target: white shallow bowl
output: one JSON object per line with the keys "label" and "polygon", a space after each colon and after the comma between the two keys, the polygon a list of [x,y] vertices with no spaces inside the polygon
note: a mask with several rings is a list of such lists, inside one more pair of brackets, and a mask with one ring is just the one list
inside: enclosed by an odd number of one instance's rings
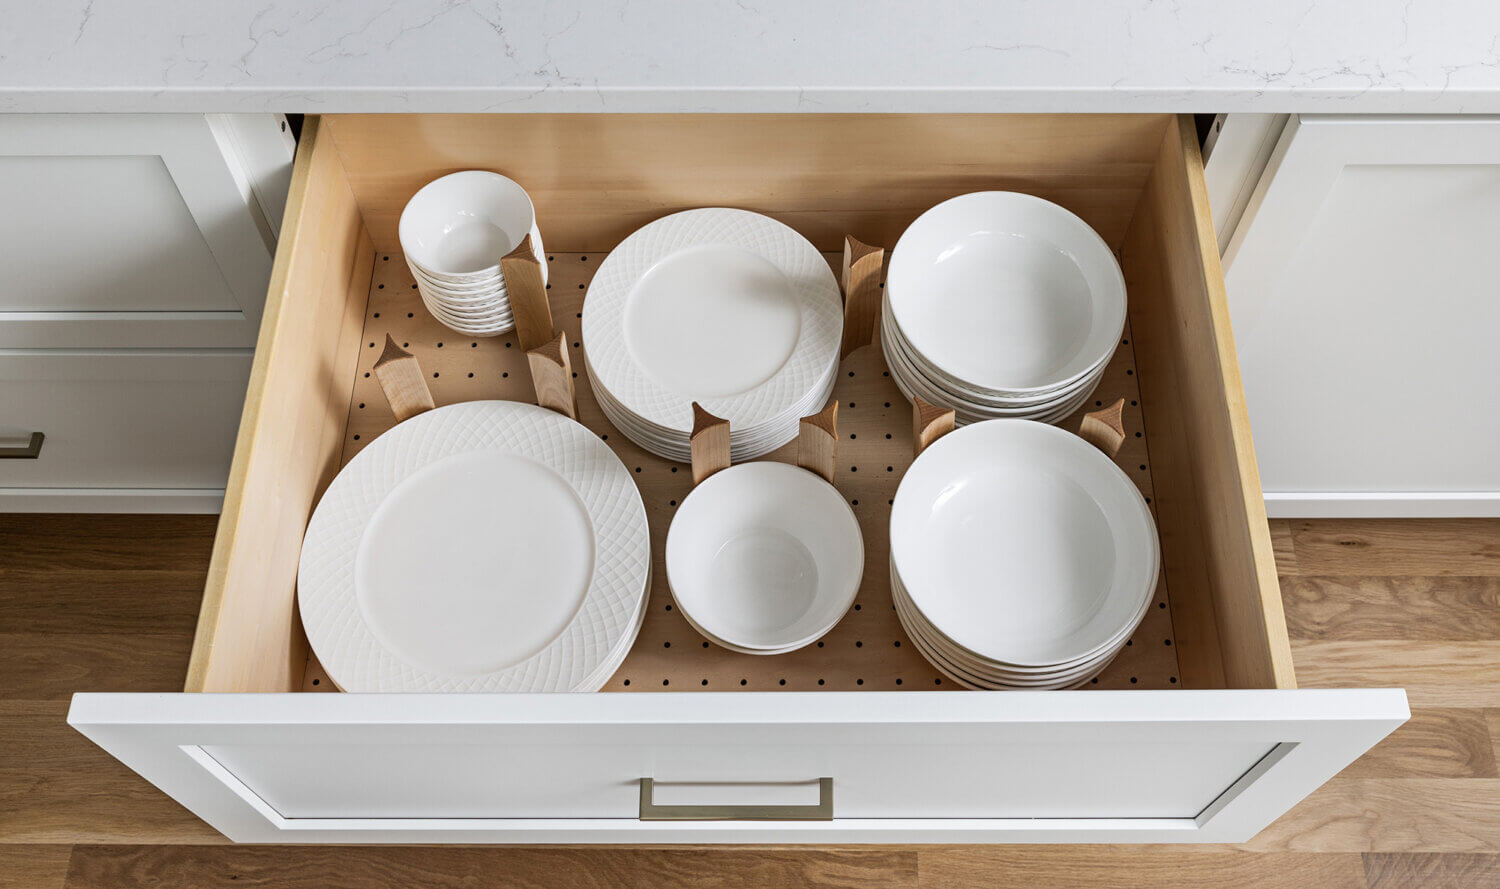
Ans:
{"label": "white shallow bowl", "polygon": [[779,653],[806,646],[828,632],[852,606],[862,575],[865,549],[853,511],[836,489],[808,470],[777,462],[738,464],[717,473],[695,487],[675,513],[667,536],[666,561],[669,585],[682,615],[713,641],[721,641],[736,650],[757,653]]}
{"label": "white shallow bowl", "polygon": [[1001,666],[1055,668],[1082,663],[1105,651],[1138,623],[1155,587],[1160,560],[1155,524],[1139,490],[1113,461],[1076,435],[1042,423],[1023,420],[991,420],[966,426],[941,438],[921,454],[904,476],[894,499],[890,527],[892,556],[901,585],[915,611],[943,638],[978,660]]}
{"label": "white shallow bowl", "polygon": [[1123,275],[1108,245],[1083,220],[1055,204],[1032,196],[1009,192],[980,192],[952,198],[923,213],[903,234],[893,250],[886,285],[891,314],[913,352],[940,377],[969,388],[1019,396],[1065,386],[1081,378],[1112,353],[1124,328],[1126,304]]}
{"label": "white shallow bowl", "polygon": [[405,206],[398,225],[399,239],[407,259],[436,280],[461,285],[492,277],[499,273],[499,259],[516,248],[529,232],[534,235],[534,247],[539,257],[542,253],[533,204],[524,189],[510,178],[489,171],[471,170],[440,177],[420,189]]}

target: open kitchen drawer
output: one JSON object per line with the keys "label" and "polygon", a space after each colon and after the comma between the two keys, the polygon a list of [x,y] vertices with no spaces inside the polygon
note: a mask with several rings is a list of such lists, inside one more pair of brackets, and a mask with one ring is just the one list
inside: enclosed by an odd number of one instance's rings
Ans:
{"label": "open kitchen drawer", "polygon": [[[1192,122],[1167,115],[491,116],[331,116],[306,122],[185,694],[78,694],[68,719],[78,729],[234,840],[284,842],[1231,842],[1246,840],[1408,718],[1402,690],[1297,691]],[[479,397],[532,398],[524,358],[506,337],[477,341],[441,328],[421,311],[400,253],[395,224],[407,198],[432,177],[465,167],[501,170],[528,186],[550,247],[554,316],[576,341],[578,307],[599,256],[644,222],[684,207],[724,205],[759,210],[791,224],[825,251],[839,250],[844,233],[888,247],[921,210],[961,192],[998,188],[1032,192],[1076,211],[1121,253],[1131,305],[1127,339],[1100,395],[1127,398],[1131,436],[1121,457],[1156,509],[1165,562],[1157,607],[1094,691],[1018,692],[955,691],[911,650],[893,617],[884,566],[887,498],[910,457],[910,415],[885,376],[878,345],[856,350],[840,373],[841,424],[876,433],[841,439],[840,466],[839,487],[856,506],[870,559],[857,607],[822,643],[787,656],[754,658],[710,647],[671,611],[661,561],[667,522],[691,480],[612,432],[580,378],[580,414],[637,472],[652,528],[656,583],[641,640],[603,693],[571,695],[335,694],[303,637],[294,599],[301,536],[318,497],[345,460],[393,422],[368,374],[386,332],[418,354],[439,404]]]}

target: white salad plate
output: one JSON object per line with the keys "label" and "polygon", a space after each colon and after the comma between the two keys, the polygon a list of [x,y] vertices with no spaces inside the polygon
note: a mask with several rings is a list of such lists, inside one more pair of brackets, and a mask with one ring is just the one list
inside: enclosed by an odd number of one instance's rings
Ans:
{"label": "white salad plate", "polygon": [[646,449],[670,459],[684,460],[693,423],[692,402],[729,422],[733,459],[748,459],[778,448],[796,436],[798,419],[821,408],[836,372],[842,327],[841,293],[828,263],[811,243],[787,226],[768,217],[739,209],[709,208],[681,212],[659,219],[634,232],[604,259],[590,286],[583,307],[582,331],[591,384],[619,430]]}
{"label": "white salad plate", "polygon": [[1079,436],[1040,422],[1000,419],[971,424],[940,438],[915,460],[897,489],[890,522],[893,597],[909,634],[918,635],[950,665],[999,686],[1063,686],[1102,670],[1144,618],[1156,585],[1161,560],[1154,520],[1138,489],[1115,463]]}
{"label": "white salad plate", "polygon": [[309,641],[331,679],[344,691],[501,692],[595,691],[608,679],[634,642],[649,590],[650,547],[645,510],[632,476],[609,447],[583,425],[535,405],[485,400],[440,407],[404,421],[375,439],[340,471],[314,511],[304,538],[298,581],[298,604]]}
{"label": "white salad plate", "polygon": [[864,551],[860,528],[851,508],[839,492],[813,472],[776,461],[737,464],[714,474],[695,487],[674,514],[665,546],[669,588],[684,618],[710,640],[736,651],[760,654],[784,653],[809,645],[832,629],[854,603],[863,573]]}

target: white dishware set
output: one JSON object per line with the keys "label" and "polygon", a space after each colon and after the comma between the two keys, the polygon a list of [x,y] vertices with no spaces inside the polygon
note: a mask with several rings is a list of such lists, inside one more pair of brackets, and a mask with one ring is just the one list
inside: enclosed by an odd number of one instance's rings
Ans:
{"label": "white dishware set", "polygon": [[881,341],[891,376],[905,395],[955,410],[958,425],[994,418],[1016,418],[1058,423],[1087,402],[1120,342],[1126,318],[1125,282],[1110,248],[1087,223],[1052,202],[1013,192],[979,192],[952,198],[923,213],[901,236],[891,256],[883,295]]}
{"label": "white dishware set", "polygon": [[[956,197],[918,217],[893,250],[883,301],[882,340],[890,374],[907,395],[954,408],[963,425],[924,448],[899,483],[889,522],[892,603],[913,644],[939,670],[965,687],[1056,690],[1085,684],[1113,660],[1148,611],[1161,565],[1155,524],[1139,490],[1110,457],[1080,437],[1051,425],[1087,400],[1119,342],[1125,319],[1124,281],[1108,247],[1084,222],[1053,204],[1025,195],[991,192]],[[306,529],[299,572],[299,606],[308,637],[329,677],[345,691],[587,692],[602,687],[629,653],[646,613],[652,559],[645,510],[633,476],[599,435],[566,416],[529,404],[480,400],[428,410],[391,428],[354,457],[329,486]],[[668,584],[681,615],[709,641],[736,652],[771,656],[808,646],[830,631],[851,607],[861,584],[866,550],[847,498],[815,472],[776,462],[747,462],[797,438],[799,420],[824,406],[837,376],[843,317],[840,289],[820,251],[786,225],[749,211],[713,208],[674,213],[638,229],[602,262],[583,305],[583,345],[592,389],[605,416],[630,440],[666,459],[690,462],[695,403],[729,423],[731,465],[698,482],[673,515],[664,552]],[[541,253],[531,202],[517,184],[496,174],[471,171],[442,177],[419,191],[401,216],[401,241],[425,304],[445,325],[478,336],[512,326],[499,259],[529,233]]]}
{"label": "white dishware set", "polygon": [[1111,458],[1077,435],[1051,425],[1023,420],[992,420],[960,428],[940,438],[917,457],[897,488],[890,525],[892,595],[899,617],[913,642],[936,667],[958,682],[976,688],[1068,688],[1087,682],[1113,659],[1148,612],[1161,564],[1155,525],[1141,492]]}
{"label": "white dishware set", "polygon": [[632,476],[607,444],[585,426],[550,410],[517,401],[475,401],[435,408],[402,422],[373,441],[343,468],[323,496],[306,529],[298,575],[298,601],[307,637],[330,678],[344,691],[511,692],[597,691],[626,657],[643,620],[650,588],[650,545],[645,508]]}
{"label": "white dishware set", "polygon": [[712,208],[679,212],[651,222],[626,238],[601,264],[590,285],[583,308],[582,341],[590,383],[603,413],[619,431],[646,450],[670,460],[689,462],[694,402],[730,424],[731,456],[736,462],[764,455],[795,439],[800,419],[819,410],[831,394],[838,367],[842,319],[841,291],[826,260],[814,246],[791,228],[764,215],[738,209]]}
{"label": "white dishware set", "polygon": [[401,214],[398,229],[401,246],[425,307],[439,322],[458,332],[474,336],[494,336],[513,329],[514,319],[500,262],[530,235],[533,252],[539,260],[544,283],[547,277],[547,264],[531,198],[519,184],[497,173],[473,170],[449,174],[427,184],[412,197]]}

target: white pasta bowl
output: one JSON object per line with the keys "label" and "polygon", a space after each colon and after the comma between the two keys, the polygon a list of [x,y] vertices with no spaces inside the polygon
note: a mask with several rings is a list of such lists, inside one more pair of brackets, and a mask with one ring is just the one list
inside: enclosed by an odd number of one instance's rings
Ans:
{"label": "white pasta bowl", "polygon": [[689,494],[675,514],[667,537],[666,560],[669,586],[682,615],[709,639],[741,653],[780,654],[810,644],[832,629],[853,604],[863,574],[864,546],[854,512],[835,488],[811,472],[792,465],[770,462],[737,464],[706,479]]}
{"label": "white pasta bowl", "polygon": [[1126,319],[1125,284],[1118,264],[1108,245],[1085,221],[1058,205],[1029,195],[1009,192],[980,192],[953,198],[926,211],[903,233],[893,250],[885,288],[888,312],[915,358],[949,388],[1009,398],[1063,391],[1088,375],[1114,352]]}

